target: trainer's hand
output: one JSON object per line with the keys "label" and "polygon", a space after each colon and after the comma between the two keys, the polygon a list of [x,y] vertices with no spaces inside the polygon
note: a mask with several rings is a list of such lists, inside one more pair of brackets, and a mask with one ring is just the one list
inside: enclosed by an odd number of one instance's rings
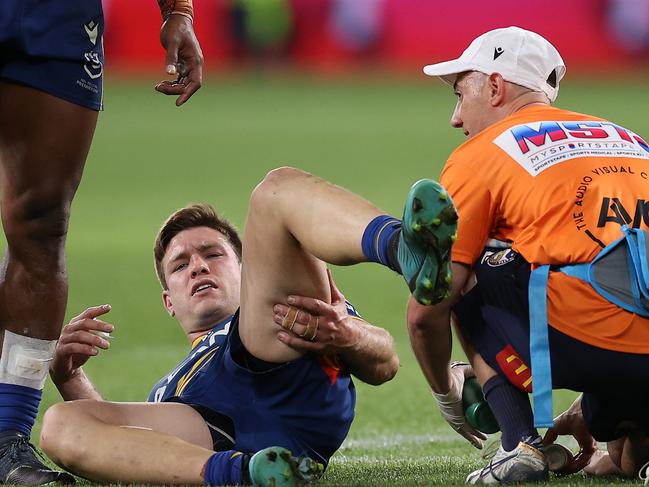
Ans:
{"label": "trainer's hand", "polygon": [[483,440],[487,440],[487,436],[483,433],[474,429],[465,419],[462,398],[462,392],[465,379],[474,376],[473,370],[469,365],[457,362],[451,365],[449,371],[450,381],[450,390],[446,393],[439,393],[433,392],[433,395],[439,404],[441,415],[449,424],[454,430],[470,442],[476,448],[483,449]]}
{"label": "trainer's hand", "polygon": [[192,21],[183,15],[171,14],[162,26],[160,36],[161,43],[166,51],[166,74],[171,75],[176,75],[178,79],[171,81],[162,81],[155,86],[156,91],[169,95],[178,95],[175,106],[181,106],[202,86],[202,77],[203,57],[201,49],[194,32]]}
{"label": "trainer's hand", "polygon": [[329,304],[314,298],[298,296],[289,296],[287,300],[288,305],[282,304],[276,304],[273,309],[275,323],[280,327],[277,336],[281,342],[299,351],[311,351],[321,354],[339,354],[352,350],[360,341],[362,330],[354,322],[354,318],[350,317],[348,313],[344,295],[336,287],[328,268],[327,273],[329,282],[332,302]]}
{"label": "trainer's hand", "polygon": [[542,442],[547,445],[555,442],[559,435],[572,435],[578,443],[580,447],[580,451],[574,458],[561,472],[563,474],[569,474],[577,472],[583,469],[590,461],[592,456],[597,450],[597,443],[589,432],[581,408],[581,396],[579,396],[569,408],[554,419],[554,426],[547,431]]}
{"label": "trainer's hand", "polygon": [[96,318],[109,312],[111,308],[109,304],[88,308],[82,313],[71,320],[69,324],[64,327],[56,347],[54,359],[50,365],[50,371],[53,381],[57,384],[62,384],[73,378],[78,374],[81,367],[87,362],[90,357],[97,355],[100,349],[107,350],[111,343],[98,332],[111,333],[114,329],[114,325]]}

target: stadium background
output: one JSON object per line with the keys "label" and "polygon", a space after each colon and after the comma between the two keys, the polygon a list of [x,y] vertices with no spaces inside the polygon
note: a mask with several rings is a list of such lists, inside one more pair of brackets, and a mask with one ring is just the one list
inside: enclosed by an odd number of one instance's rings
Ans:
{"label": "stadium background", "polygon": [[[175,321],[164,313],[152,263],[153,236],[168,213],[189,202],[209,201],[243,229],[249,192],[268,170],[280,165],[295,165],[352,189],[393,214],[400,216],[402,200],[411,183],[422,177],[437,177],[448,154],[464,139],[461,133],[447,125],[455,100],[448,87],[421,74],[421,65],[458,55],[473,37],[491,28],[516,25],[536,30],[553,41],[567,61],[568,72],[557,104],[611,119],[645,137],[649,136],[648,108],[649,8],[644,0],[465,1],[460,4],[420,0],[196,0],[196,26],[206,57],[205,87],[181,110],[151,89],[163,74],[163,53],[158,44],[159,15],[154,1],[107,0],[105,104],[80,190],[75,199],[67,248],[70,279],[69,318],[88,306],[109,303],[114,307],[108,318],[117,325],[111,350],[90,361],[86,370],[107,400],[144,401],[152,385],[187,353],[188,345]],[[482,464],[479,454],[444,424],[411,352],[405,331],[404,306],[408,295],[401,278],[374,265],[334,269],[338,285],[369,321],[389,329],[395,337],[403,366],[394,381],[379,388],[358,384],[357,420],[343,449],[334,457],[325,485],[421,485],[461,483],[468,470]],[[566,407],[575,395],[569,392],[556,394],[555,410]],[[57,393],[48,385],[43,406],[59,400]],[[564,481],[591,485],[580,477]],[[463,356],[456,345],[453,356]]]}

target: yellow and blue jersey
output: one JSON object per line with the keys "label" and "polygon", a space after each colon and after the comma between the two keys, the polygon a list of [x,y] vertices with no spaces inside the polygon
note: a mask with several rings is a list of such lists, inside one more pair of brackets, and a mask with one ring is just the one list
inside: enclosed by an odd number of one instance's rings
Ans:
{"label": "yellow and blue jersey", "polygon": [[[255,371],[242,363],[241,356],[246,353],[238,333],[238,311],[234,316],[218,324],[208,333],[196,341],[187,357],[175,368],[158,382],[149,396],[149,401],[156,402],[174,401],[209,409],[232,420],[235,434],[234,449],[245,452],[256,452],[266,447],[276,445],[288,448],[298,455],[306,455],[325,464],[342,443],[348,432],[354,416],[355,389],[349,373],[339,359],[309,353],[291,362],[270,365],[261,371]],[[350,315],[358,316],[352,305],[347,305]]]}

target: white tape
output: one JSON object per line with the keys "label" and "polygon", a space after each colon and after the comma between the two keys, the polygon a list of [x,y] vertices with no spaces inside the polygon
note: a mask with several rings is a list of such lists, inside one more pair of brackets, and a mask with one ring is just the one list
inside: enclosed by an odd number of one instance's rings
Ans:
{"label": "white tape", "polygon": [[50,363],[53,359],[57,340],[43,340],[16,334],[5,330],[2,352],[0,359],[0,383],[19,385],[39,390],[43,388],[48,372]]}

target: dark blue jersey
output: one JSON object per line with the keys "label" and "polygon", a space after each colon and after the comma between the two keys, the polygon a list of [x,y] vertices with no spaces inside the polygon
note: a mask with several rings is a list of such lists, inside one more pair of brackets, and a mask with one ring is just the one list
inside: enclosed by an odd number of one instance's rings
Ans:
{"label": "dark blue jersey", "polygon": [[[270,365],[261,371],[254,371],[242,363],[240,357],[247,353],[238,337],[238,313],[231,318],[218,324],[207,334],[195,342],[189,355],[169,374],[156,384],[149,397],[152,402],[176,401],[208,409],[230,418],[234,425],[236,450],[254,452],[272,445],[284,446],[297,454],[307,455],[326,464],[329,458],[339,447],[347,434],[354,416],[355,390],[349,373],[337,358],[321,356],[309,353],[291,362]],[[358,316],[353,307],[348,305],[349,314]]]}

